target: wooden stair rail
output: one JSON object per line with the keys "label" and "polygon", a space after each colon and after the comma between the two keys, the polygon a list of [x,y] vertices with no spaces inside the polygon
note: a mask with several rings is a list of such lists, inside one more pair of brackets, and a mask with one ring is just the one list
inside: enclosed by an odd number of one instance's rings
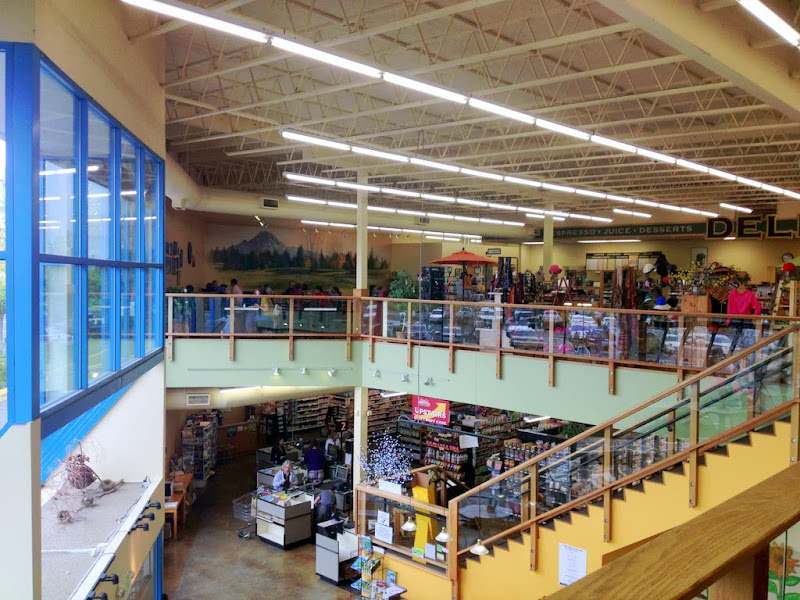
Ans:
{"label": "wooden stair rail", "polygon": [[[547,596],[547,600],[583,600],[612,598],[616,600],[639,600],[643,598],[658,598],[662,600],[689,600],[734,569],[741,571],[743,561],[759,553],[777,536],[800,520],[800,465],[794,464],[753,487],[644,544],[565,588]],[[752,583],[767,593],[766,571],[761,582],[757,576]],[[742,590],[736,598],[754,598],[753,590]]]}
{"label": "wooden stair rail", "polygon": [[604,430],[648,407],[653,405],[672,395],[676,394],[727,367],[736,363],[746,356],[755,352],[794,332],[800,331],[800,325],[792,325],[724,360],[660,393],[652,398],[602,423],[590,428],[582,433],[506,471],[499,476],[491,479],[455,498],[449,502],[458,503],[488,488],[502,480],[529,469],[556,453],[561,451],[577,442],[590,437],[604,435]]}

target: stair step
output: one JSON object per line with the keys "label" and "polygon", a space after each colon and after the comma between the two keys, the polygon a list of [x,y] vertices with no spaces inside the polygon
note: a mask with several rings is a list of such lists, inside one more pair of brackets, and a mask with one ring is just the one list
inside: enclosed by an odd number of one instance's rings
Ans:
{"label": "stair step", "polygon": [[791,415],[787,415],[777,420],[779,422],[790,423],[791,421]]}
{"label": "stair step", "polygon": [[670,468],[666,469],[665,470],[673,473],[683,475],[684,473],[684,466],[683,462],[679,462]]}
{"label": "stair step", "polygon": [[571,523],[572,519],[571,518],[571,512],[566,512],[556,516],[555,518],[562,522]]}
{"label": "stair step", "polygon": [[727,445],[721,445],[714,448],[707,450],[705,454],[713,454],[725,456],[729,454]]}
{"label": "stair step", "polygon": [[518,532],[512,536],[507,539],[511,541],[521,544],[525,544],[525,540],[522,532]]}
{"label": "stair step", "polygon": [[699,455],[697,461],[698,466],[705,466],[706,464],[706,458],[704,454],[703,455]]}
{"label": "stair step", "polygon": [[589,513],[589,509],[587,505],[583,505],[574,509],[573,510],[574,513],[586,516],[588,516]]}
{"label": "stair step", "polygon": [[753,432],[765,435],[775,435],[775,427],[773,422],[755,430]]}
{"label": "stair step", "polygon": [[729,443],[741,445],[745,445],[750,446],[751,444],[750,434],[749,433],[732,440]]}
{"label": "stair step", "polygon": [[663,472],[659,472],[655,473],[647,478],[645,479],[650,482],[663,484],[664,483],[663,478]]}
{"label": "stair step", "polygon": [[626,489],[643,493],[644,491],[644,486],[643,482],[640,480],[626,487],[628,488]]}
{"label": "stair step", "polygon": [[613,491],[612,494],[613,498],[615,498],[620,499],[624,501],[625,499],[625,490],[621,488]]}
{"label": "stair step", "polygon": [[545,528],[552,530],[555,530],[555,523],[553,519],[552,519],[545,521],[539,523],[540,527]]}
{"label": "stair step", "polygon": [[508,548],[508,538],[504,538],[494,543],[492,547],[495,548],[502,548],[507,550]]}
{"label": "stair step", "polygon": [[471,553],[467,553],[465,556],[467,561],[481,562],[480,561],[480,557],[479,555],[475,555]]}

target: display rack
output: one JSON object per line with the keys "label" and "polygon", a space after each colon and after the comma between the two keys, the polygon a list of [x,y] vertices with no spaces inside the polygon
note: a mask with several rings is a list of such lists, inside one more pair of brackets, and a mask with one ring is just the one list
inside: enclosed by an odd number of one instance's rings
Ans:
{"label": "display rack", "polygon": [[460,447],[458,434],[431,431],[425,438],[423,443],[425,450],[423,462],[427,465],[434,464],[441,466],[455,479],[460,480],[464,478],[463,468],[469,459],[469,453]]}
{"label": "display rack", "polygon": [[217,449],[217,435],[219,414],[215,412],[204,412],[192,415],[188,418],[181,432],[182,446],[182,456],[186,470],[193,472],[195,480],[205,481],[213,474],[213,470],[216,465]]}
{"label": "display rack", "polygon": [[504,440],[515,436],[515,431],[521,422],[519,413],[508,413],[504,411],[492,411],[491,413],[476,417],[469,415],[465,415],[461,422],[463,429],[482,435],[498,438],[493,442],[482,438],[474,455],[475,483],[479,484],[489,479],[491,475],[485,462],[493,455],[500,452]]}
{"label": "display rack", "polygon": [[405,450],[408,457],[415,463],[420,463],[422,454],[422,441],[423,433],[419,426],[403,422],[398,422],[397,429],[397,434],[399,443]]}

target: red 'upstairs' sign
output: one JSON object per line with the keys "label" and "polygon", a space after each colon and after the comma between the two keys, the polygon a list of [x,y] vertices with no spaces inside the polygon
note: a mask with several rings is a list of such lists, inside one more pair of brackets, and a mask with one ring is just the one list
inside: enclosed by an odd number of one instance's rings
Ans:
{"label": "red 'upstairs' sign", "polygon": [[434,425],[448,426],[450,415],[449,401],[419,396],[412,396],[412,419]]}

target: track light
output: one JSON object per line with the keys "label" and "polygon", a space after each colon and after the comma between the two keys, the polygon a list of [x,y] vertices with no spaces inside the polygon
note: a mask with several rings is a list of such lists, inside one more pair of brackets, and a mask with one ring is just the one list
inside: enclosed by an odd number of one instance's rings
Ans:
{"label": "track light", "polygon": [[92,592],[91,594],[86,597],[86,600],[108,600],[108,595],[104,592],[96,593]]}
{"label": "track light", "polygon": [[432,385],[433,380],[431,377],[427,377],[423,382],[424,386],[428,386]]}
{"label": "track light", "polygon": [[106,582],[111,583],[116,586],[119,582],[119,576],[116,574],[109,574],[105,572],[101,574],[97,582]]}
{"label": "track light", "polygon": [[402,373],[401,376],[401,382],[408,382],[409,379],[408,374],[404,373]]}
{"label": "track light", "polygon": [[417,525],[410,515],[407,520],[401,527],[402,530],[408,532],[415,532],[417,529]]}
{"label": "track light", "polygon": [[154,502],[147,505],[146,508],[150,508],[161,509],[162,506],[160,502]]}
{"label": "track light", "polygon": [[481,556],[486,555],[490,552],[482,543],[481,539],[478,539],[476,544],[469,549],[472,554]]}
{"label": "track light", "polygon": [[451,535],[447,532],[444,526],[442,526],[440,533],[436,535],[434,539],[438,542],[443,544],[449,542],[453,539]]}
{"label": "track light", "polygon": [[307,373],[307,368],[304,366],[302,366],[300,370],[300,374],[302,375],[306,375]]}
{"label": "track light", "polygon": [[335,375],[336,371],[336,369],[334,368],[330,368],[327,373],[328,373],[329,377],[333,377]]}
{"label": "track light", "polygon": [[147,514],[143,514],[138,517],[137,521],[148,519],[152,522],[155,518],[155,517],[154,513],[145,513]]}
{"label": "track light", "polygon": [[273,375],[275,376],[279,376],[280,374],[280,370],[277,366],[273,368]]}
{"label": "track light", "polygon": [[149,531],[149,524],[147,523],[141,523],[136,525],[128,531],[128,534],[132,533],[136,530],[138,529],[142,529],[144,531]]}
{"label": "track light", "polygon": [[371,372],[371,376],[374,377],[379,377],[380,375],[380,371],[379,369],[375,369]]}

